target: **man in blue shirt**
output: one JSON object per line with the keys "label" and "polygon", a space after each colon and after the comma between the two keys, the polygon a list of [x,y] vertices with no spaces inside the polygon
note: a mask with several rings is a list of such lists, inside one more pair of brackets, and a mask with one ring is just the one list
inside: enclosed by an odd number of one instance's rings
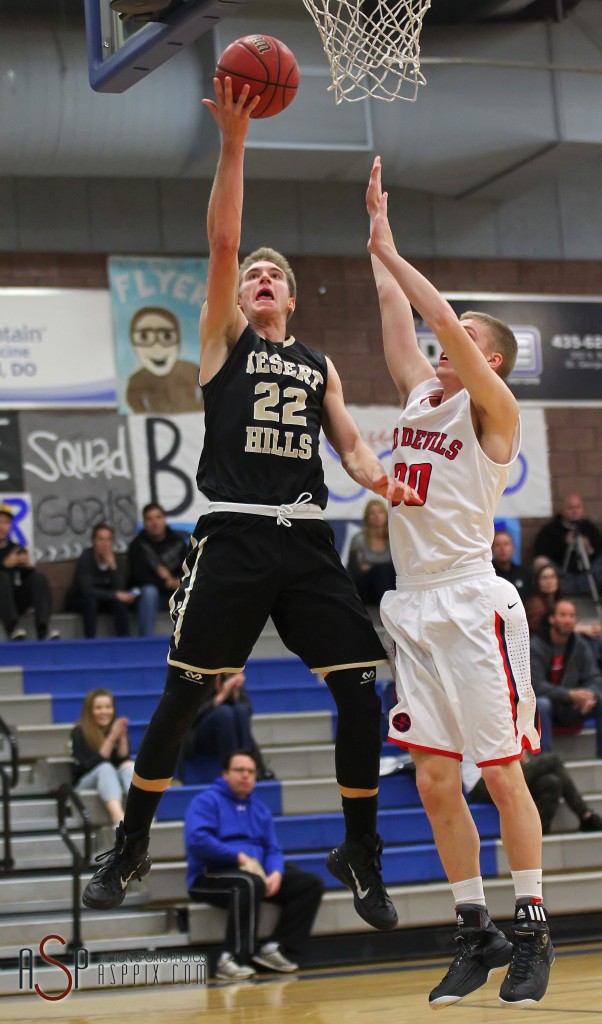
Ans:
{"label": "man in blue shirt", "polygon": [[[257,776],[257,764],[253,753],[239,749],[226,757],[221,777],[192,800],[187,809],[185,821],[185,843],[188,866],[187,883],[191,899],[226,908],[228,912],[225,947],[218,960],[216,977],[226,980],[245,980],[256,974],[249,960],[266,968],[286,973],[294,972],[298,966],[284,954],[298,955],[307,940],[321,901],[323,885],[319,877],[285,863],[282,849],[276,837],[271,811],[254,793]],[[261,899],[270,899],[281,907],[279,920],[269,941],[258,946],[257,934]]]}

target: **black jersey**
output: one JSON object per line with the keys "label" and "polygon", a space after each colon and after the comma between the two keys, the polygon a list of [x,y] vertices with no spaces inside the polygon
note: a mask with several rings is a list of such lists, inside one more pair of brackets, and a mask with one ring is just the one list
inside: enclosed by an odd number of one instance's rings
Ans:
{"label": "black jersey", "polygon": [[205,439],[197,475],[197,486],[210,500],[277,505],[294,502],[302,492],[310,492],[314,503],[325,509],[328,496],[319,449],[319,438],[327,379],[327,362],[324,355],[309,348],[292,338],[283,343],[275,343],[261,336],[248,324],[221,369],[203,388],[205,408]]}

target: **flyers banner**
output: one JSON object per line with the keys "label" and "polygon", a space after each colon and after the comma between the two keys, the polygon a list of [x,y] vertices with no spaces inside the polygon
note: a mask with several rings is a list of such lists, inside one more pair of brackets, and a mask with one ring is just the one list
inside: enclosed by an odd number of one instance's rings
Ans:
{"label": "flyers banner", "polygon": [[115,367],[113,353],[110,300],[106,290],[20,288],[16,289],[0,289],[0,406],[14,408],[115,406],[116,401]]}
{"label": "flyers banner", "polygon": [[199,367],[199,317],[206,293],[207,259],[177,259],[118,257],[109,258],[108,267],[112,303],[116,357],[119,383],[119,407],[122,412],[166,414],[201,411],[204,405],[198,379]]}
{"label": "flyers banner", "polygon": [[[204,414],[168,417],[129,416],[128,423],[138,501],[140,506],[150,501],[157,501],[165,507],[169,521],[183,530],[192,530],[197,519],[207,508],[207,500],[196,489],[195,477],[204,435]],[[501,518],[544,517],[551,515],[552,507],[544,413],[541,409],[527,408],[522,411],[522,450],[512,469],[509,485],[501,500],[496,515]],[[360,519],[366,502],[371,495],[351,479],[342,467],[339,457],[323,436],[321,451],[330,498],[326,512],[327,519]],[[389,470],[392,436],[400,410],[391,406],[348,406],[365,440]]]}
{"label": "flyers banner", "polygon": [[[542,405],[584,403],[602,405],[602,299],[516,295],[465,295],[453,293],[446,296],[457,313],[470,309],[487,313],[511,325],[518,342],[518,359],[508,382],[519,402],[532,402]],[[419,344],[434,366],[438,362],[440,347],[435,337],[418,323],[417,328]]]}
{"label": "flyers banner", "polygon": [[93,417],[82,413],[31,413],[20,414],[20,434],[25,489],[30,496],[36,559],[44,562],[69,560],[77,557],[90,542],[92,526],[101,521],[109,522],[115,530],[117,551],[123,551],[137,530],[137,509],[126,419],[113,412],[100,412]]}

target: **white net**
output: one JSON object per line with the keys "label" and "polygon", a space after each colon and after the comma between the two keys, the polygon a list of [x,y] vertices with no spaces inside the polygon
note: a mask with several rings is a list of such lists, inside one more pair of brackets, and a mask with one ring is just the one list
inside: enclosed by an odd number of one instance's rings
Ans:
{"label": "white net", "polygon": [[345,100],[351,102],[371,97],[389,102],[397,98],[412,101],[416,99],[418,86],[427,83],[420,70],[420,53],[419,38],[424,16],[432,0],[302,0],[318,28],[326,55],[330,63],[332,83],[330,87],[338,104]]}

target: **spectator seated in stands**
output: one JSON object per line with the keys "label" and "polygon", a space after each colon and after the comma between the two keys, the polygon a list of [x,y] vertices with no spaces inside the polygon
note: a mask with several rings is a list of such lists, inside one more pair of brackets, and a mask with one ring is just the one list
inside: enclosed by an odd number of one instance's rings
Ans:
{"label": "spectator seated in stands", "polygon": [[168,526],[164,509],[158,503],[149,503],[142,509],[143,529],[132,539],[128,551],[130,585],[140,590],[136,606],[139,635],[144,636],[153,635],[158,611],[168,611],[170,597],[179,585],[181,567],[187,552],[188,542],[180,533]]}
{"label": "spectator seated in stands", "polygon": [[[563,596],[559,575],[552,562],[546,561],[535,571],[533,589],[531,593],[525,602],[525,608],[530,634],[541,633],[544,637],[548,635],[549,629],[548,616],[553,611],[556,604]],[[575,632],[584,637],[589,643],[595,659],[600,664],[602,656],[602,625],[597,619],[589,622],[576,621]]]}
{"label": "spectator seated in stands", "polygon": [[515,586],[524,604],[529,594],[531,586],[530,574],[526,568],[514,561],[515,547],[511,534],[505,530],[496,530],[492,544],[492,561],[496,575],[509,581]]}
{"label": "spectator seated in stands", "polygon": [[[186,879],[190,899],[213,904],[227,909],[225,946],[218,959],[216,978],[232,981],[241,981],[256,974],[250,962],[273,971],[289,974],[297,970],[297,965],[288,957],[298,955],[306,944],[324,890],[320,878],[285,861],[283,851],[276,838],[271,811],[254,793],[257,776],[257,763],[251,751],[235,751],[226,759],[220,778],[191,800],[186,811],[184,833],[188,868]],[[269,942],[258,943],[259,907],[262,899],[270,900],[283,908]]]}
{"label": "spectator seated in stands", "polygon": [[0,617],[8,639],[14,641],[27,639],[27,633],[20,623],[20,618],[29,608],[33,608],[36,633],[38,639],[58,639],[60,635],[58,631],[50,628],[51,606],[51,592],[47,578],[33,567],[30,554],[24,546],[9,538],[14,516],[11,507],[6,504],[0,504]]}
{"label": "spectator seated in stands", "polygon": [[386,504],[379,499],[370,499],[364,509],[361,531],[353,537],[350,545],[347,569],[357,587],[360,596],[365,605],[378,606],[385,591],[395,589],[395,573],[390,552],[388,532],[388,514]]}
{"label": "spectator seated in stands", "polygon": [[72,758],[72,781],[77,790],[96,790],[104,804],[113,825],[118,825],[123,816],[123,802],[132,780],[134,761],[130,759],[129,742],[127,730],[128,718],[117,717],[112,692],[106,689],[99,688],[89,691],[84,700],[80,717],[71,734]]}
{"label": "spectator seated in stands", "polygon": [[589,562],[594,579],[599,587],[602,582],[602,533],[592,521],[584,516],[584,508],[582,498],[577,494],[568,494],[564,499],[560,512],[541,528],[535,539],[533,552],[534,556],[546,556],[553,562],[560,573],[563,593],[567,595],[590,595],[591,589],[584,558]]}
{"label": "spectator seated in stands", "polygon": [[[298,957],[307,941],[324,892],[321,878],[285,863],[282,849],[277,839],[271,810],[255,794],[257,763],[251,751],[238,750],[231,753],[223,766],[221,777],[190,801],[185,815],[185,842],[188,867],[187,884],[191,899],[225,908],[228,912],[225,945],[217,963],[216,978],[236,981],[248,979],[256,973],[250,962],[276,972],[289,973],[297,971],[297,964],[288,957]],[[259,905],[265,899],[281,906],[280,916],[269,941],[258,944]]]}
{"label": "spectator seated in stands", "polygon": [[570,599],[561,598],[548,618],[549,636],[539,634],[531,637],[531,677],[541,723],[541,750],[548,753],[552,748],[553,727],[561,727],[570,731],[579,731],[588,719],[593,719],[596,727],[596,757],[602,757],[602,676],[587,642],[576,632],[577,612],[574,603]]}
{"label": "spectator seated in stands", "polygon": [[66,607],[68,611],[82,613],[85,638],[92,638],[96,636],[98,612],[107,612],[113,616],[116,634],[121,637],[130,635],[129,606],[137,599],[137,592],[127,589],[124,574],[119,565],[114,548],[114,532],[111,526],[106,523],[99,523],[93,529],[91,547],[83,551],[76,563],[74,582],[67,595]]}
{"label": "spectator seated in stands", "polygon": [[[587,805],[572,779],[569,772],[559,756],[553,753],[544,753],[533,756],[524,751],[521,764],[527,785],[540,815],[543,835],[550,834],[553,819],[562,798],[579,821],[579,829],[584,832],[602,831],[602,818]],[[481,772],[470,755],[465,751],[461,765],[462,779],[467,801],[477,803],[493,803]]]}
{"label": "spectator seated in stands", "polygon": [[525,602],[525,609],[530,632],[532,635],[543,630],[544,634],[548,632],[548,616],[553,610],[558,599],[562,596],[560,588],[560,575],[552,562],[546,560],[540,567],[534,570],[532,590]]}
{"label": "spectator seated in stands", "polygon": [[215,677],[215,687],[213,699],[203,704],[182,745],[182,760],[193,763],[201,756],[215,755],[215,765],[211,767],[214,773],[235,749],[250,749],[257,762],[259,780],[274,779],[274,774],[266,767],[258,746],[253,738],[251,728],[252,706],[245,687],[245,675],[241,672],[229,675],[218,673]]}

